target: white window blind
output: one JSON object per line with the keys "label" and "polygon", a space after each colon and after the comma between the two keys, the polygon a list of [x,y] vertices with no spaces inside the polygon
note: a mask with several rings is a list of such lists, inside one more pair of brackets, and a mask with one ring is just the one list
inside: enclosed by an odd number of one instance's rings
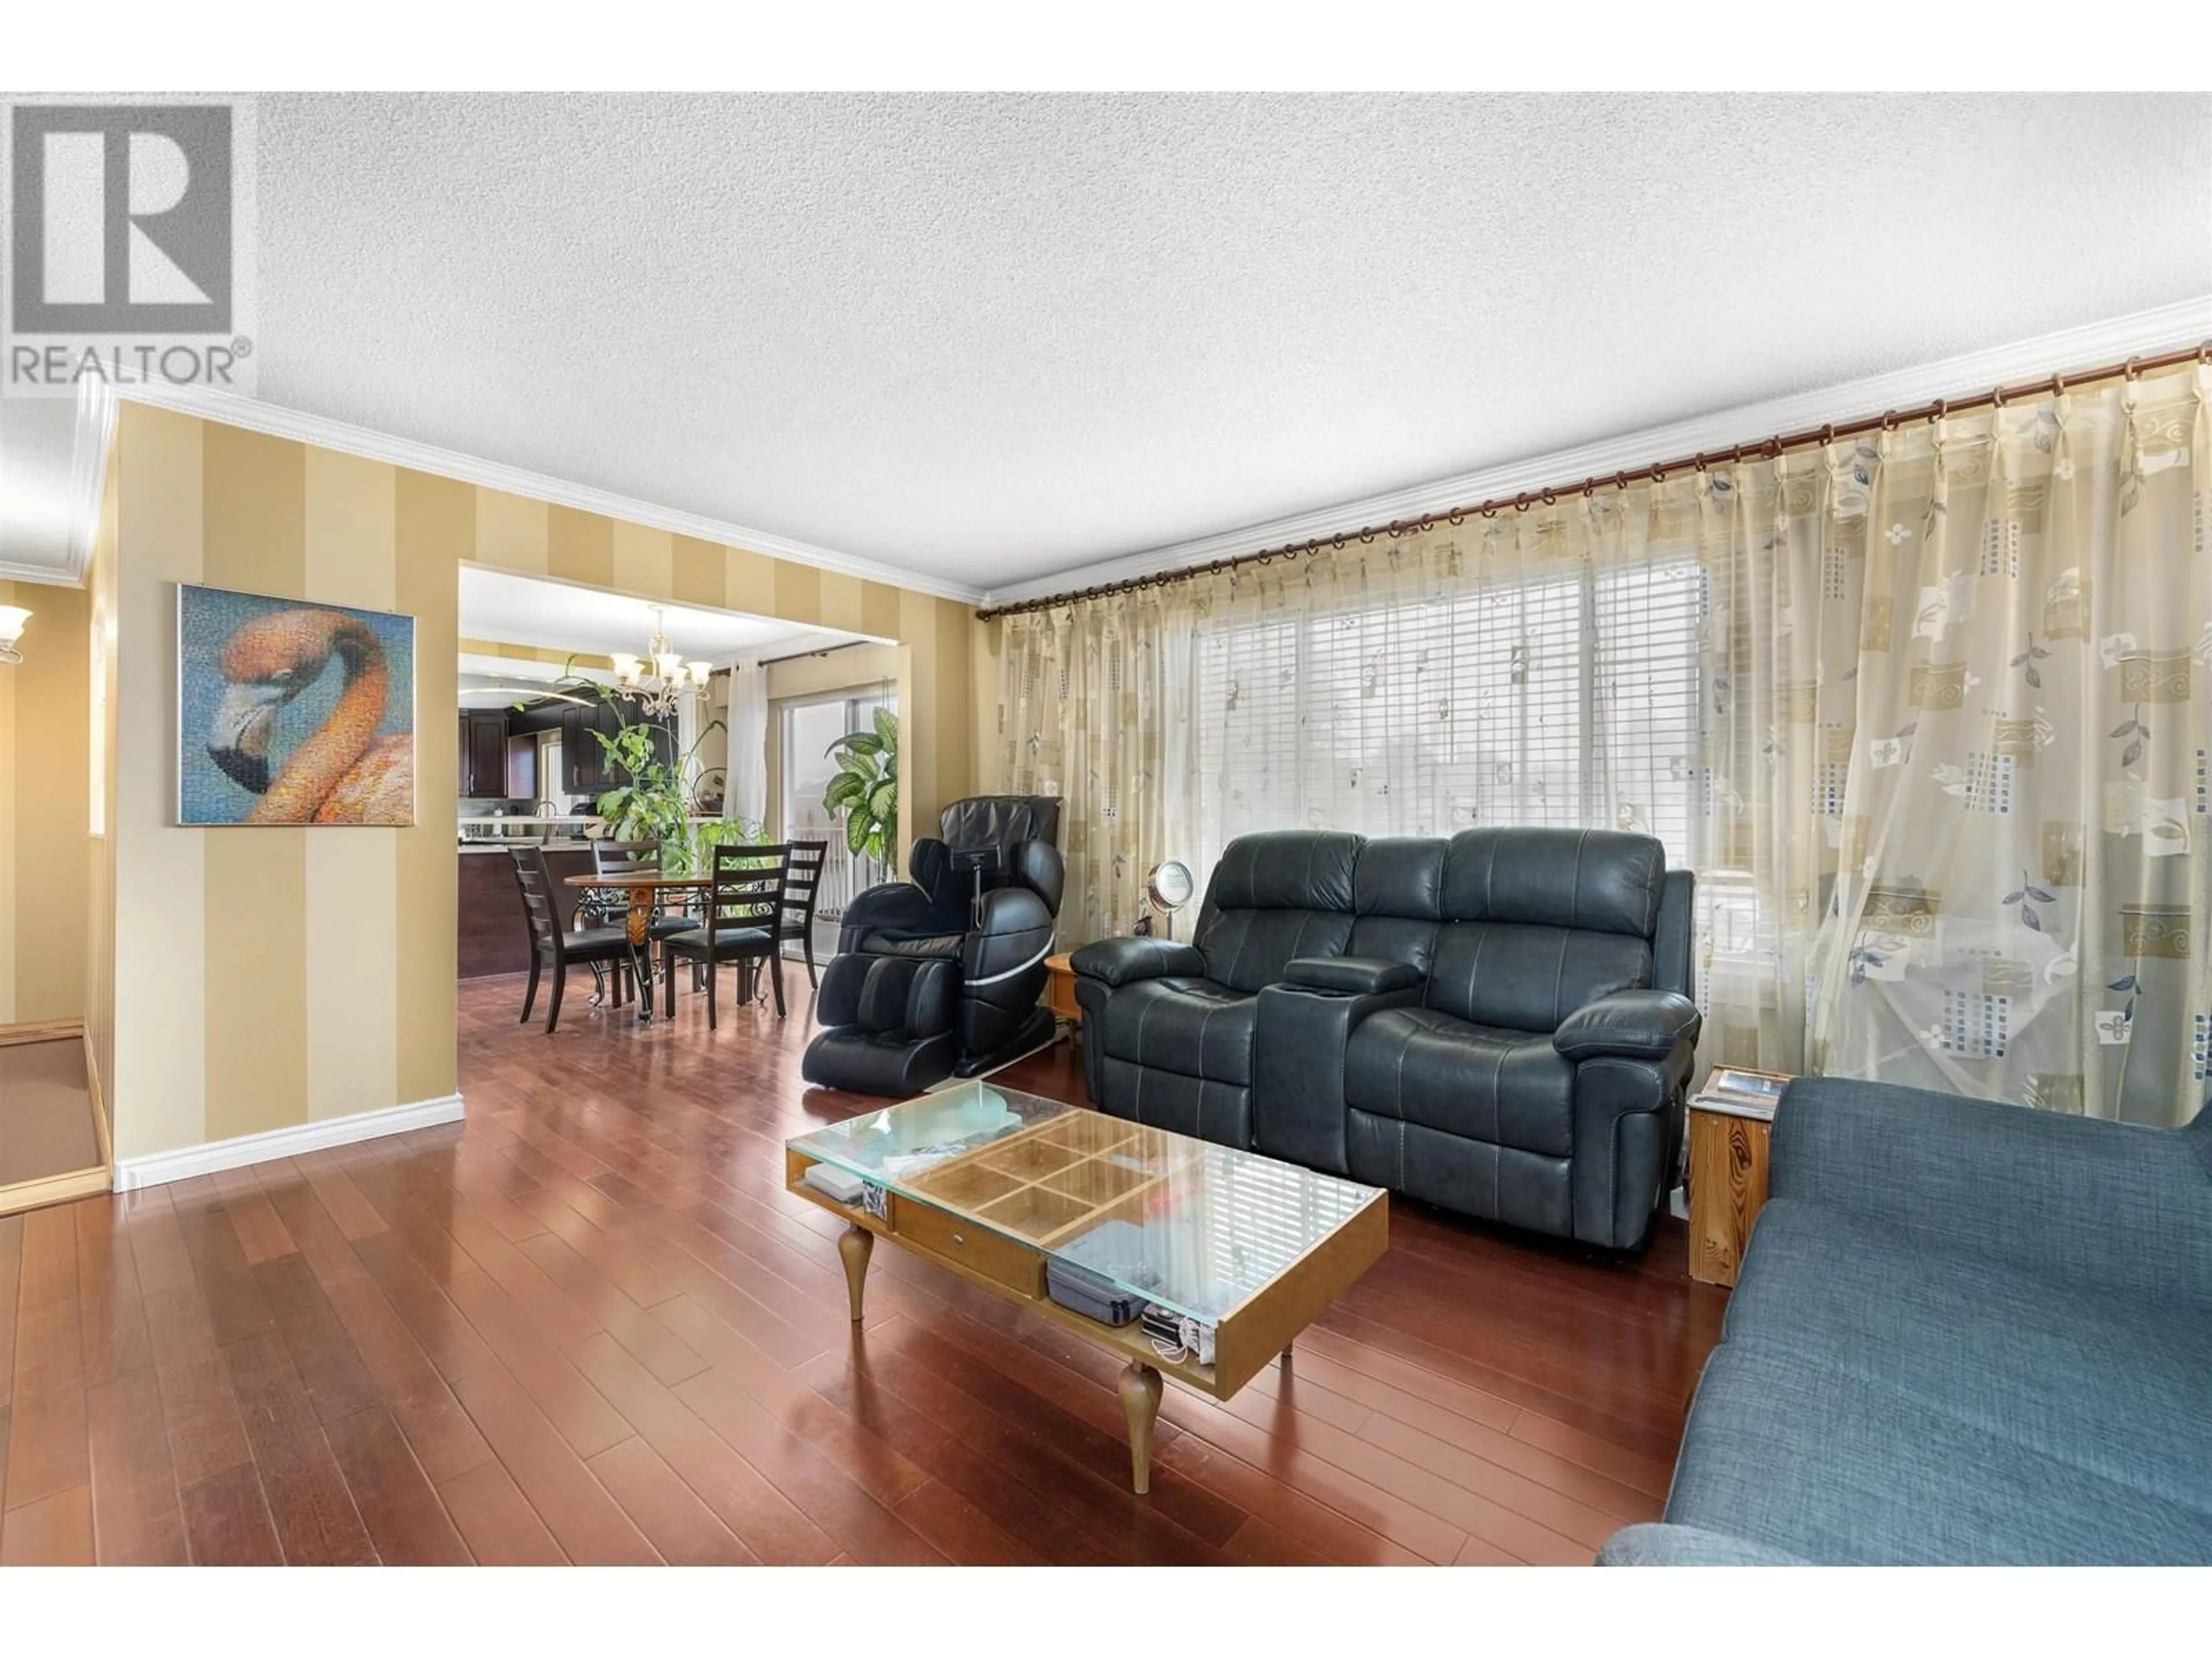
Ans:
{"label": "white window blind", "polygon": [[1698,648],[1706,583],[1693,561],[1670,561],[1504,585],[1334,614],[1279,615],[1202,623],[1193,650],[1200,856],[1210,865],[1235,836],[1263,829],[1329,827],[1369,834],[1441,836],[1478,824],[1636,829],[1662,839],[1674,863],[1686,862],[1704,782],[1698,756]]}

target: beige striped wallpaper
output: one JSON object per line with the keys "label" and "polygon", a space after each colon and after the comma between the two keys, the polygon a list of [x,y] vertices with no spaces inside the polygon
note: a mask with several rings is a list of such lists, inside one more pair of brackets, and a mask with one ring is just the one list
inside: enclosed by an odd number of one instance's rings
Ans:
{"label": "beige striped wallpaper", "polygon": [[[970,611],[962,604],[139,405],[125,405],[114,457],[118,510],[112,1078],[108,1080],[118,1158],[126,1159],[321,1119],[439,1098],[455,1091],[455,726],[458,568],[470,561],[686,604],[732,609],[899,638],[910,738],[908,777],[918,823],[969,787],[973,759]],[[174,824],[174,605],[179,581],[407,612],[416,617],[417,824],[414,829],[182,829]]]}

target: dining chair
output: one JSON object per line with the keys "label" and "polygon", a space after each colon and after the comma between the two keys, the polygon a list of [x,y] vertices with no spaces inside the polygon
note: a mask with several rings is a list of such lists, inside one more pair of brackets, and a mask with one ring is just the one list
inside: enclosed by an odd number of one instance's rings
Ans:
{"label": "dining chair", "polygon": [[675,1009],[674,963],[680,958],[690,959],[705,969],[710,1031],[717,1025],[718,969],[724,964],[767,958],[779,1018],[787,1012],[778,935],[790,865],[789,844],[724,845],[714,847],[710,887],[707,890],[703,923],[662,938],[665,1013],[672,1018]]}
{"label": "dining chair", "polygon": [[611,967],[615,971],[615,1002],[619,1006],[630,956],[625,931],[622,927],[591,926],[572,930],[562,928],[552,877],[541,847],[532,846],[509,848],[531,939],[532,959],[520,1023],[529,1021],[543,974],[550,969],[552,978],[546,1031],[549,1036],[556,1029],[568,969],[572,966]]}
{"label": "dining chair", "polygon": [[812,931],[818,894],[829,845],[826,840],[811,841],[794,840],[789,843],[791,854],[789,872],[776,935],[779,945],[793,940],[802,943],[810,985],[818,988],[819,982],[815,957]]}

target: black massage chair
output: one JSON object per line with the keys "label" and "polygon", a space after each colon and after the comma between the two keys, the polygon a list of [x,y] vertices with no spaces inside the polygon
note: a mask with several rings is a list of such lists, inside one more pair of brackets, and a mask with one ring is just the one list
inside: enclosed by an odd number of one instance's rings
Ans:
{"label": "black massage chair", "polygon": [[917,839],[910,853],[908,883],[877,885],[857,896],[844,912],[838,956],[823,971],[816,1006],[823,1030],[804,1055],[803,1075],[810,1083],[879,1096],[910,1096],[953,1073],[973,1076],[1041,1045],[1052,1035],[1054,1017],[1040,1005],[1063,886],[1063,863],[1055,845],[1061,801],[1054,797],[988,796],[957,800],[943,808],[939,837]]}

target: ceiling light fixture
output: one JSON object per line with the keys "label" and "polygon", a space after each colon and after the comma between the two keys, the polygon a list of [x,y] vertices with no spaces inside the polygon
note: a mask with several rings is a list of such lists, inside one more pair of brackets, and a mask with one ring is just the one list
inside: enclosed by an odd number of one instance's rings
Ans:
{"label": "ceiling light fixture", "polygon": [[0,664],[13,665],[23,660],[16,646],[32,614],[28,609],[13,605],[0,605]]}
{"label": "ceiling light fixture", "polygon": [[684,695],[696,695],[705,687],[712,672],[712,664],[703,661],[685,662],[672,647],[665,634],[662,607],[651,606],[655,623],[644,659],[628,653],[611,654],[619,689],[635,696],[647,712],[664,719],[675,714]]}

